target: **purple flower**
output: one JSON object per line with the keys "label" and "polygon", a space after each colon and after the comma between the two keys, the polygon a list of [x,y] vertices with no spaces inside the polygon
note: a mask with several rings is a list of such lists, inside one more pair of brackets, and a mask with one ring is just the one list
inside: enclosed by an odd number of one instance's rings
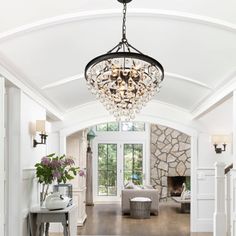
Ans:
{"label": "purple flower", "polygon": [[75,164],[74,160],[70,158],[66,158],[64,164],[65,162],[66,167],[68,164],[70,166]]}
{"label": "purple flower", "polygon": [[50,164],[50,166],[53,170],[54,169],[61,167],[62,164],[61,161],[57,160],[52,160]]}
{"label": "purple flower", "polygon": [[85,174],[84,170],[80,170],[79,172],[79,176],[85,176]]}
{"label": "purple flower", "polygon": [[57,171],[53,171],[53,178],[56,179],[60,179],[61,177],[61,173]]}
{"label": "purple flower", "polygon": [[50,162],[50,159],[47,157],[43,157],[41,160],[41,164],[45,166],[49,166]]}

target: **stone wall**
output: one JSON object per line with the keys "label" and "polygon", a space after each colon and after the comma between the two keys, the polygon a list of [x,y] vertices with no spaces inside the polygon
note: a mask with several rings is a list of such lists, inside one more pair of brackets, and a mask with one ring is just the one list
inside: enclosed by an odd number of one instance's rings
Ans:
{"label": "stone wall", "polygon": [[151,162],[150,160],[151,167],[151,173],[150,177],[152,186],[160,191],[160,198],[163,199],[167,197],[167,188],[168,184],[167,182],[168,176],[190,176],[191,162],[191,140],[190,136],[168,127],[157,125],[151,124]]}

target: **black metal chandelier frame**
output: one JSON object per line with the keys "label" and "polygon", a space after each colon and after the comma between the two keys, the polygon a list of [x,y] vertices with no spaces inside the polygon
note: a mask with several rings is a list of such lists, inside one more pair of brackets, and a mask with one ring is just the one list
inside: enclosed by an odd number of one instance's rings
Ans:
{"label": "black metal chandelier frame", "polygon": [[[110,50],[105,54],[99,56],[93,59],[86,65],[85,70],[85,77],[87,80],[87,71],[94,65],[106,60],[118,58],[131,58],[140,60],[145,61],[156,67],[158,67],[161,72],[162,72],[162,76],[161,80],[165,79],[164,78],[164,69],[162,65],[156,60],[151,57],[144,54],[134,47],[129,43],[128,42],[126,36],[126,11],[127,9],[126,4],[132,1],[133,0],[117,0],[124,5],[123,12],[123,16],[122,35],[122,39],[115,47]],[[131,51],[133,48],[134,52]]]}

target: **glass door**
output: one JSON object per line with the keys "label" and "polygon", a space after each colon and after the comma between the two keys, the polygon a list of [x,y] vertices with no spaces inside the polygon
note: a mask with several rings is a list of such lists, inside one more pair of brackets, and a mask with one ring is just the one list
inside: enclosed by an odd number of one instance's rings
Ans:
{"label": "glass door", "polygon": [[99,143],[98,146],[98,176],[98,182],[97,195],[100,196],[117,196],[117,144],[113,143]]}
{"label": "glass door", "polygon": [[124,185],[128,182],[130,181],[137,185],[142,185],[143,183],[143,144],[137,143],[133,144],[133,143],[128,144],[127,143],[123,144],[123,183]]}

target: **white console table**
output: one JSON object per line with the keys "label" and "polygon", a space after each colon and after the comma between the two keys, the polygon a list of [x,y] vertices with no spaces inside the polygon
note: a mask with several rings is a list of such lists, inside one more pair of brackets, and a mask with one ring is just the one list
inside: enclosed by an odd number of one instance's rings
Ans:
{"label": "white console table", "polygon": [[49,211],[48,209],[44,208],[36,207],[31,209],[29,219],[30,230],[31,236],[43,236],[45,232],[45,236],[49,236],[49,231],[50,223],[61,223],[63,227],[64,236],[76,236],[77,234],[77,218],[78,210],[77,206],[73,205],[61,210]]}

